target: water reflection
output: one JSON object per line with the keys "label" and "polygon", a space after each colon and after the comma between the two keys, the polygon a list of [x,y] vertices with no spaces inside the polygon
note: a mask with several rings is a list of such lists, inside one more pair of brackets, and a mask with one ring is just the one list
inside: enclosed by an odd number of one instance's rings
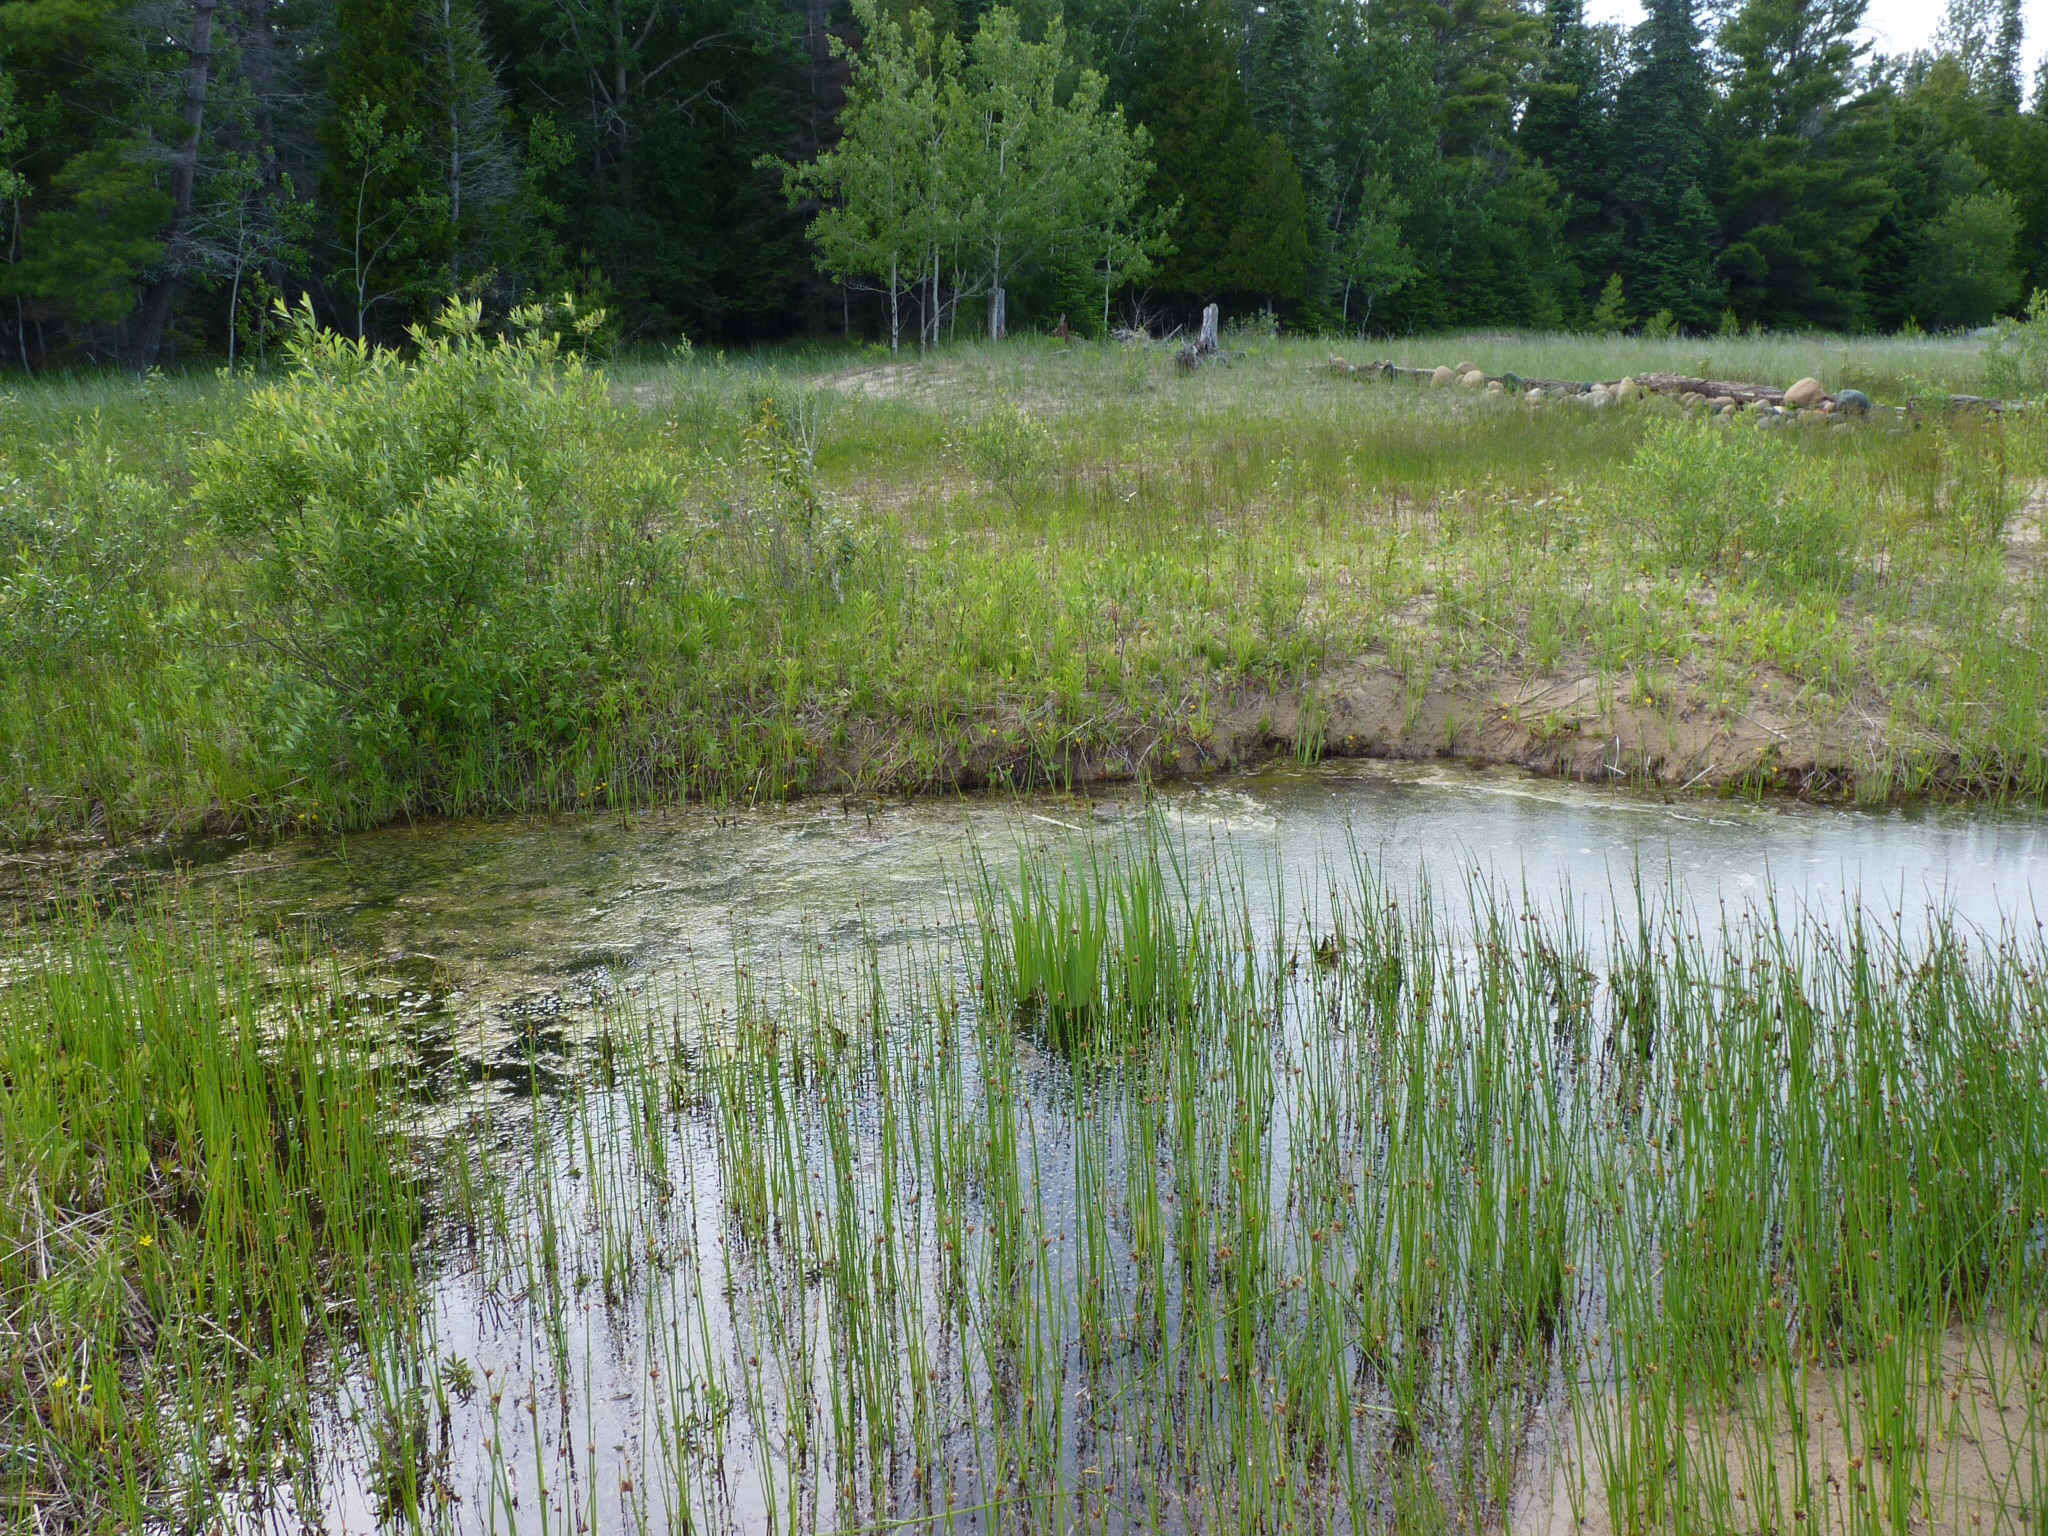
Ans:
{"label": "water reflection", "polygon": [[616,979],[725,967],[737,947],[787,950],[805,931],[852,948],[867,924],[882,935],[957,921],[955,878],[981,857],[1007,867],[1020,843],[1071,852],[1115,845],[1152,806],[1195,866],[1224,861],[1243,871],[1253,895],[1281,892],[1296,910],[1316,902],[1328,867],[1363,853],[1397,890],[1427,877],[1441,906],[1457,910],[1473,877],[1524,890],[1546,910],[1571,903],[1596,918],[1636,889],[1674,887],[1706,916],[1775,894],[1781,903],[1833,915],[1847,896],[1908,920],[1937,907],[1972,925],[2033,924],[2048,907],[2048,819],[2037,811],[1875,810],[1652,797],[1537,780],[1519,773],[1343,762],[1144,792],[859,804],[830,799],[735,813],[693,808],[630,817],[430,824],[246,851],[200,868],[201,881],[235,889],[264,923],[311,924],[376,971],[376,985],[395,1000],[406,991],[465,1017],[583,1002]]}

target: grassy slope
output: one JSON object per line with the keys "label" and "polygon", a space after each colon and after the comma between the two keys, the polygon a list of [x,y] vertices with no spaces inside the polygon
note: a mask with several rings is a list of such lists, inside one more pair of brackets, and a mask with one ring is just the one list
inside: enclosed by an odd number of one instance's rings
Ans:
{"label": "grassy slope", "polygon": [[[220,641],[241,555],[200,528],[182,504],[188,453],[231,419],[239,387],[206,380],[41,383],[19,391],[0,428],[16,518],[81,502],[124,539],[112,563],[132,601],[79,620],[59,659],[0,671],[0,824],[11,841],[217,822],[359,821],[401,813],[644,798],[906,788],[1186,767],[1272,747],[1472,753],[1583,773],[1620,766],[1664,780],[2037,794],[2043,786],[2040,574],[2007,537],[2045,446],[2033,424],[1962,419],[1789,432],[1854,528],[1846,580],[1766,585],[1673,563],[1625,468],[1661,405],[1601,414],[1338,379],[1321,366],[1328,343],[1253,343],[1232,367],[1178,374],[1168,353],[1021,342],[893,363],[791,352],[614,371],[634,442],[679,472],[676,519],[694,530],[685,591],[650,632],[613,726],[537,756],[486,734],[451,747],[430,777],[371,797],[292,763],[267,737],[259,662]],[[1978,354],[1959,344],[1786,339],[1662,343],[1484,335],[1344,350],[1588,378],[1668,368],[1787,383],[1805,371],[1888,398],[1978,384]],[[795,539],[743,465],[742,434],[765,393],[814,436],[826,522]],[[79,489],[73,465],[96,453],[119,474]]]}

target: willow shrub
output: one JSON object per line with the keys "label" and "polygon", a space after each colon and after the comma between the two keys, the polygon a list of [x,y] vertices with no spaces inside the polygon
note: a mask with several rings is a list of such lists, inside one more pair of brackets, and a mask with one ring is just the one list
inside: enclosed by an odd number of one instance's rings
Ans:
{"label": "willow shrub", "polygon": [[1739,421],[1653,420],[1615,487],[1624,509],[1670,566],[1695,574],[1757,582],[1780,591],[1835,590],[1846,584],[1853,563],[1855,531],[1824,463],[1801,450],[1784,435]]}
{"label": "willow shrub", "polygon": [[505,337],[484,334],[478,306],[453,303],[431,329],[415,329],[410,355],[369,346],[318,327],[308,310],[292,316],[287,377],[253,393],[232,430],[198,456],[192,499],[241,575],[232,636],[257,658],[268,746],[327,801],[390,808],[433,801],[436,782],[480,750],[516,767],[615,718],[631,695],[629,669],[649,604],[681,567],[672,543],[677,482],[634,433],[600,377],[533,325]]}

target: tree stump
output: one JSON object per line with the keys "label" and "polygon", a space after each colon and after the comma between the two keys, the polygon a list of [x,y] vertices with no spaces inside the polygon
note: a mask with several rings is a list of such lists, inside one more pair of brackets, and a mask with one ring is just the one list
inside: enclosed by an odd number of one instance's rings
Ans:
{"label": "tree stump", "polygon": [[1219,332],[1220,310],[1217,304],[1212,303],[1205,306],[1202,312],[1201,324],[1196,350],[1203,354],[1213,354],[1219,351]]}

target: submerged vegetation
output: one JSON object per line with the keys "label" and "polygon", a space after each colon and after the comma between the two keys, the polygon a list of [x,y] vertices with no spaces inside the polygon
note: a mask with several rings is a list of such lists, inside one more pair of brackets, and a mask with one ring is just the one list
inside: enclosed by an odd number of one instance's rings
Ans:
{"label": "submerged vegetation", "polygon": [[267,1507],[297,1523],[393,1521],[470,1529],[1542,1529],[1557,1516],[1617,1530],[2033,1531],[2048,1484],[2042,1309],[2048,1177],[2048,961],[2039,936],[1853,919],[1837,929],[1756,907],[1715,926],[1649,893],[1605,928],[1481,887],[1468,925],[1355,859],[1285,913],[1241,876],[1200,873],[1154,834],[1094,863],[969,881],[950,931],[874,934],[847,967],[818,945],[604,1010],[578,1038],[478,1040],[473,1089],[419,1105],[378,1029],[303,982],[257,992],[241,948],[189,932],[161,909],[15,938],[0,1014],[5,1170],[5,1499],[13,1522],[90,1529],[171,1517],[196,1529]]}
{"label": "submerged vegetation", "polygon": [[[851,368],[803,354],[632,365],[607,378],[564,352],[542,317],[500,339],[456,308],[404,358],[296,324],[289,371],[267,380],[26,385],[0,412],[0,825],[11,844],[204,828],[356,827],[405,815],[1057,781],[1170,772],[1279,749],[1463,754],[1707,787],[1776,784],[1879,797],[1922,791],[2037,796],[2048,782],[2042,697],[2041,420],[1932,412],[1847,425],[1696,421],[1663,399],[1602,411],[1335,377],[1317,349],[1245,333],[1231,365],[1182,374],[1155,348],[1021,342]],[[1985,355],[1958,343],[1494,339],[1401,348],[1409,362],[1466,347],[1486,366],[1579,377],[1670,367],[1771,379],[1811,372],[1897,402],[1982,385]]]}

